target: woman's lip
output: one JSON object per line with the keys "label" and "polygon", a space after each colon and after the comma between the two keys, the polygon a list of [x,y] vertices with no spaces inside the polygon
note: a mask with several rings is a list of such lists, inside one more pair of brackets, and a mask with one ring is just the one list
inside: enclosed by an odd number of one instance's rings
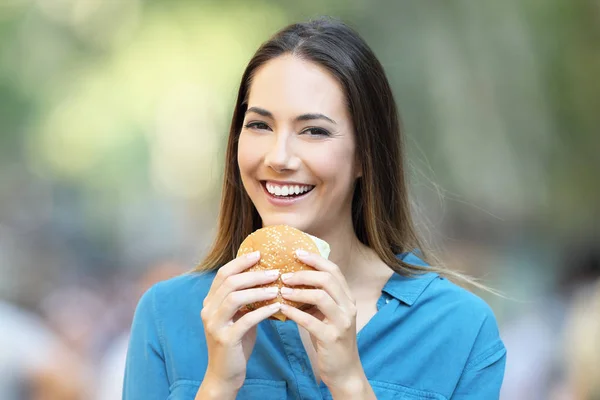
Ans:
{"label": "woman's lip", "polygon": [[[269,203],[276,206],[289,206],[293,205],[309,196],[313,192],[314,188],[309,191],[304,193],[304,194],[288,198],[282,197],[278,197],[269,193],[266,187],[266,181],[262,181],[261,185]],[[272,182],[271,180],[267,182]]]}
{"label": "woman's lip", "polygon": [[278,186],[316,186],[311,184],[296,182],[283,181],[269,180],[262,180],[260,181],[263,185],[268,183],[271,184]]}

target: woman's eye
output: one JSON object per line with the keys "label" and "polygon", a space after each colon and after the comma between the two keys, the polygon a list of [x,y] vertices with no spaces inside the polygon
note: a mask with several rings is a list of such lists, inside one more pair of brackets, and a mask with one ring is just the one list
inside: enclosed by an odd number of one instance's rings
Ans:
{"label": "woman's eye", "polygon": [[327,130],[320,128],[315,127],[311,127],[302,131],[303,135],[305,133],[309,135],[310,136],[330,136],[330,134]]}
{"label": "woman's eye", "polygon": [[262,122],[252,122],[245,125],[245,128],[249,129],[266,130],[270,129],[268,125]]}

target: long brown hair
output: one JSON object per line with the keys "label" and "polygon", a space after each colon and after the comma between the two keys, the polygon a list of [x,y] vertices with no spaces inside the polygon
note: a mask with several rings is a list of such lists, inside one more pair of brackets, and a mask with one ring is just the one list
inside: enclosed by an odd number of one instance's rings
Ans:
{"label": "long brown hair", "polygon": [[[362,169],[362,175],[356,183],[352,205],[352,214],[355,233],[360,241],[374,250],[383,261],[398,273],[406,276],[423,272],[435,272],[484,288],[466,276],[445,268],[437,262],[433,263],[417,234],[412,218],[405,173],[404,140],[395,100],[382,66],[370,48],[355,31],[342,22],[328,18],[320,18],[308,22],[289,25],[277,33],[260,47],[250,61],[242,77],[235,106],[228,139],[222,196],[216,238],[206,257],[194,271],[207,271],[216,269],[235,258],[238,248],[247,235],[262,226],[260,216],[242,185],[237,158],[238,140],[242,127],[250,85],[257,69],[268,61],[285,54],[290,54],[322,66],[336,78],[343,88],[355,131],[357,159]],[[408,264],[397,258],[399,253],[419,251],[419,257],[433,265],[425,267]]]}

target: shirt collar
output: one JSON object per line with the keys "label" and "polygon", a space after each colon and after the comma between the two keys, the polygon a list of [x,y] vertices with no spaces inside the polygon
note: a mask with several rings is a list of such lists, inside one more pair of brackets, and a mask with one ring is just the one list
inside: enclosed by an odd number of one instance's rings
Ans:
{"label": "shirt collar", "polygon": [[[415,275],[416,276],[407,277],[394,272],[384,287],[382,291],[396,298],[409,306],[412,306],[433,280],[438,277],[437,273],[431,272]],[[407,264],[411,264],[419,266],[427,266],[429,265],[413,253],[403,253],[397,256]]]}

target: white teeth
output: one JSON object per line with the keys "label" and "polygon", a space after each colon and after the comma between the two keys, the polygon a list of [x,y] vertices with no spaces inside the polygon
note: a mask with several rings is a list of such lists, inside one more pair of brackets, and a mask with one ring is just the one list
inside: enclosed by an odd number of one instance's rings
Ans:
{"label": "white teeth", "polygon": [[283,185],[281,186],[272,184],[267,182],[266,187],[268,192],[274,195],[279,196],[288,196],[301,194],[311,190],[314,186],[306,185]]}

